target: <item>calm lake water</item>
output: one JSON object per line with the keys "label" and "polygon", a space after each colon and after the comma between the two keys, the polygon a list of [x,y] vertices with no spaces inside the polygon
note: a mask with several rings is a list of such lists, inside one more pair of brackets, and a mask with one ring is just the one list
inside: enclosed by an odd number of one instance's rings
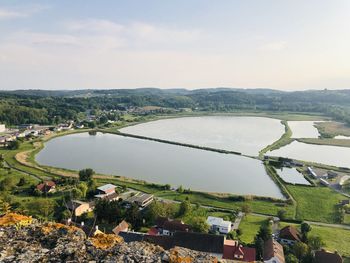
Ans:
{"label": "calm lake water", "polygon": [[318,121],[288,121],[288,124],[292,131],[292,138],[317,138],[319,137],[319,133],[316,127],[314,127],[315,122],[320,122]]}
{"label": "calm lake water", "polygon": [[223,154],[190,148],[109,134],[98,133],[95,137],[86,133],[82,133],[55,138],[47,143],[44,149],[35,158],[40,164],[77,170],[85,168],[92,168],[99,173],[119,175],[151,182],[164,184],[168,183],[175,187],[182,185],[183,187],[201,191],[266,196],[278,198],[283,198],[279,189],[266,173],[262,162],[250,158],[229,154]]}
{"label": "calm lake water", "polygon": [[284,167],[280,169],[276,169],[277,172],[280,177],[286,182],[297,184],[310,185],[310,184],[304,177],[301,173],[300,173],[294,168],[293,168]]}
{"label": "calm lake water", "polygon": [[257,117],[221,116],[204,116],[202,117],[190,117],[167,119],[149,122],[121,129],[122,132],[132,134],[184,143],[240,152],[249,155],[257,156],[259,151],[280,138],[284,132],[284,127],[279,120],[269,118]]}
{"label": "calm lake water", "polygon": [[350,167],[350,148],[324,145],[317,145],[309,144],[293,141],[292,143],[286,146],[274,151],[268,153],[267,155],[273,156],[286,157],[295,159],[319,163],[341,167]]}

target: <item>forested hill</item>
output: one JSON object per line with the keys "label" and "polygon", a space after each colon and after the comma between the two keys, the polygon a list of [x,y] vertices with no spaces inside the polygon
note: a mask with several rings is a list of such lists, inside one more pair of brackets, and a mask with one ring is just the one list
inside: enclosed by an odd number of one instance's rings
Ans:
{"label": "forested hill", "polygon": [[29,90],[7,91],[0,92],[0,121],[9,124],[32,123],[49,124],[68,119],[75,119],[78,114],[90,109],[99,109],[103,110],[124,109],[129,107],[156,106],[178,109],[183,108],[191,108],[198,111],[221,111],[225,112],[239,110],[287,111],[302,112],[318,112],[333,117],[338,120],[350,123],[350,90],[327,90],[286,92],[268,89],[239,89],[223,88],[194,90],[178,89],[171,89],[141,88],[136,89],[90,90],[76,90],[72,91],[64,90],[55,91],[41,90]]}

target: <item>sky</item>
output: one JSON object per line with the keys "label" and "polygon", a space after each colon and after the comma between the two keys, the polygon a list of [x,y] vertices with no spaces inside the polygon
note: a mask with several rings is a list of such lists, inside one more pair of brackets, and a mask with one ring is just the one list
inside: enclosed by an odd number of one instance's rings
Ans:
{"label": "sky", "polygon": [[345,89],[350,87],[350,1],[346,0],[178,0],[104,0],[98,1],[86,0],[34,1],[0,0],[0,90],[27,89],[96,89],[153,87],[164,88],[185,88],[189,89],[223,87],[248,88],[268,88],[284,90],[328,89]]}

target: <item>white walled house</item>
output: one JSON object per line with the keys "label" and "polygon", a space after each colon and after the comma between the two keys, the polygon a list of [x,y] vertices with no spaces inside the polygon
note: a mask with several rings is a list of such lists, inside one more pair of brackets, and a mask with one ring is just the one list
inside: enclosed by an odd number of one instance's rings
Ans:
{"label": "white walled house", "polygon": [[222,234],[228,234],[231,230],[231,224],[233,224],[229,221],[226,221],[221,218],[218,217],[208,216],[207,220],[207,224],[209,225],[211,230],[215,232],[217,231]]}

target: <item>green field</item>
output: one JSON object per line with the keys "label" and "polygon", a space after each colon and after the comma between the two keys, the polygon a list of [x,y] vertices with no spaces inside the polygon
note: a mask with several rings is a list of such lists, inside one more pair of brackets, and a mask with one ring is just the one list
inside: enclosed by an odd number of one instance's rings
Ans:
{"label": "green field", "polygon": [[345,256],[350,257],[350,230],[346,230],[344,229],[319,226],[312,225],[312,230],[310,234],[311,235],[319,235],[325,243],[325,248],[331,251],[338,251],[341,255]]}
{"label": "green field", "polygon": [[328,188],[324,187],[315,187],[299,186],[287,185],[288,190],[296,201],[297,202],[296,217],[297,219],[323,222],[330,223],[336,223],[336,204],[345,197]]}
{"label": "green field", "polygon": [[156,197],[178,201],[182,201],[188,198],[191,203],[197,203],[206,206],[214,207],[231,210],[235,210],[240,209],[244,205],[249,205],[253,212],[269,215],[277,215],[278,210],[283,209],[287,210],[287,216],[292,217],[293,213],[293,205],[285,205],[284,203],[271,201],[259,200],[233,201],[227,198],[219,197],[213,195],[197,192],[193,192],[189,194],[182,194],[172,191],[162,191],[156,193]]}
{"label": "green field", "polygon": [[261,225],[266,221],[266,217],[256,216],[248,214],[244,217],[239,226],[239,229],[242,230],[242,235],[240,238],[243,242],[248,243],[252,243]]}

